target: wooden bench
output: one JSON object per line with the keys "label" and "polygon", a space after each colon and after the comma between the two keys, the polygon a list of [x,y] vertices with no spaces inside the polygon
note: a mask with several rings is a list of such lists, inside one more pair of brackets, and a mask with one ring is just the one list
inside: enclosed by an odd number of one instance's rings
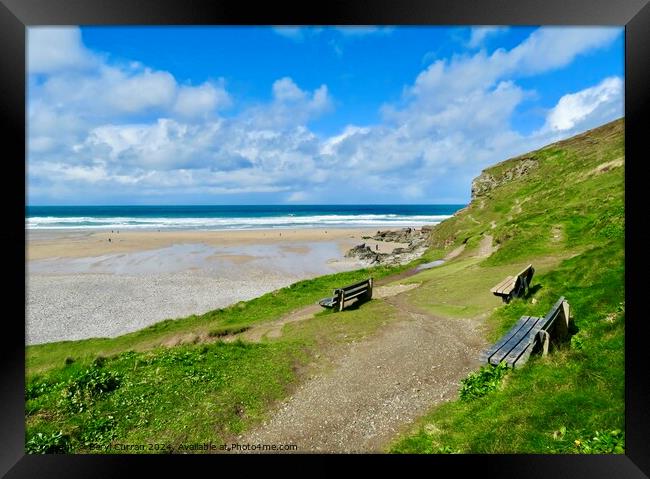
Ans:
{"label": "wooden bench", "polygon": [[527,362],[530,355],[534,352],[541,351],[542,355],[546,355],[551,341],[556,342],[565,339],[569,333],[569,303],[561,296],[545,317],[538,317],[522,316],[518,322],[495,344],[479,356],[482,363],[497,365],[503,361],[511,368],[520,367]]}
{"label": "wooden bench", "polygon": [[503,302],[508,303],[514,297],[519,297],[525,295],[528,291],[533,275],[535,271],[531,263],[515,276],[509,276],[491,289],[493,294],[502,298]]}
{"label": "wooden bench", "polygon": [[372,291],[373,281],[371,277],[369,279],[347,286],[334,290],[333,297],[320,300],[319,303],[322,307],[333,308],[341,312],[346,302],[356,298],[359,301],[369,301],[372,297]]}

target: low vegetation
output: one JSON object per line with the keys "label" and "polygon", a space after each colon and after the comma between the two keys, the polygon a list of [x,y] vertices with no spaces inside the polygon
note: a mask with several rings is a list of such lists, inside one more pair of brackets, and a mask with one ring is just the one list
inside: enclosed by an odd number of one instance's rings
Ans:
{"label": "low vegetation", "polygon": [[500,384],[503,378],[509,370],[505,363],[501,363],[495,366],[489,365],[483,366],[479,371],[471,373],[461,382],[461,387],[459,391],[459,395],[460,399],[466,401],[484,396],[491,391],[495,390]]}

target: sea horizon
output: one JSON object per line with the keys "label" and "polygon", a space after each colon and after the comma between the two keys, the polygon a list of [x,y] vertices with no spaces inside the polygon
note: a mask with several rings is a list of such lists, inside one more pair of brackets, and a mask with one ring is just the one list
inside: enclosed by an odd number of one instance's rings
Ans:
{"label": "sea horizon", "polygon": [[26,230],[60,229],[135,229],[139,230],[154,229],[176,230],[181,229],[204,230],[236,230],[341,227],[417,227],[437,224],[466,206],[466,204],[317,204],[313,205],[100,205],[61,205],[30,205],[25,207]]}

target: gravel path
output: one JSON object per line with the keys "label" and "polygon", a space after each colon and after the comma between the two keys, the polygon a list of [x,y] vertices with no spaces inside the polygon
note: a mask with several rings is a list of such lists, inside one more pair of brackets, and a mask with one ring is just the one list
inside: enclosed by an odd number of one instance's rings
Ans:
{"label": "gravel path", "polygon": [[395,436],[434,405],[455,397],[461,379],[478,366],[478,353],[486,346],[477,321],[450,319],[432,316],[415,310],[398,295],[386,300],[398,308],[401,318],[387,325],[377,334],[363,341],[342,346],[333,367],[328,372],[317,375],[303,383],[290,398],[279,404],[267,422],[238,438],[239,444],[296,444],[299,452],[381,452]]}

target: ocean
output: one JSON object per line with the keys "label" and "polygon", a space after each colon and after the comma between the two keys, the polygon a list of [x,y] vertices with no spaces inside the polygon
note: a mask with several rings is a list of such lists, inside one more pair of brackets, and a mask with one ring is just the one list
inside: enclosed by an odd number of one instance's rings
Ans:
{"label": "ocean", "polygon": [[205,205],[157,206],[26,206],[26,228],[31,230],[54,229],[143,229],[243,230],[247,229],[345,227],[363,228],[382,227],[416,227],[436,224],[449,217],[466,205],[255,205],[217,206]]}

